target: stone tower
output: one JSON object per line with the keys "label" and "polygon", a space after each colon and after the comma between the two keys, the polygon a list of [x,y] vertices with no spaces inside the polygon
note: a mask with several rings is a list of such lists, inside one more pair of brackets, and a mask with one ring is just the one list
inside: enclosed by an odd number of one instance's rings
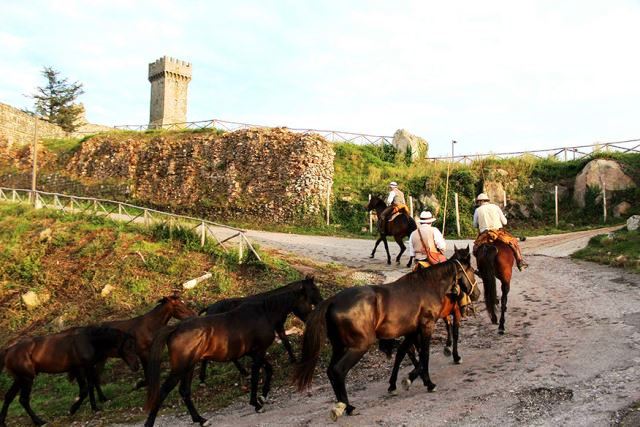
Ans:
{"label": "stone tower", "polygon": [[191,79],[192,73],[192,65],[190,63],[165,56],[149,64],[149,73],[148,77],[151,84],[150,115],[149,128],[160,128],[168,124],[187,122],[187,97],[188,85]]}

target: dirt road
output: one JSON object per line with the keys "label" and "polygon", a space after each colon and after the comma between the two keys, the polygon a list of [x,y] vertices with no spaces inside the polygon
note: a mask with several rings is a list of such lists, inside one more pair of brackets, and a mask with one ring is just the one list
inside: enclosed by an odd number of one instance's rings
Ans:
{"label": "dirt road", "polygon": [[[455,365],[442,354],[440,343],[431,348],[431,379],[439,386],[432,394],[416,382],[409,391],[402,391],[395,397],[388,396],[386,391],[391,362],[372,349],[350,374],[347,384],[352,403],[360,410],[360,415],[340,418],[337,425],[461,425],[576,425],[609,425],[619,419],[621,412],[640,397],[640,276],[589,263],[574,261],[565,257],[583,245],[594,231],[527,239],[523,246],[531,267],[524,273],[515,273],[510,295],[506,335],[500,337],[484,311],[464,321],[461,333],[462,365]],[[334,402],[334,396],[324,374],[325,367],[319,365],[310,395],[300,394],[287,387],[274,390],[271,403],[264,414],[256,414],[244,399],[222,410],[205,415],[213,425],[243,426],[308,425],[329,425],[328,413]],[[389,279],[405,273],[406,269],[385,266],[381,252],[373,261],[368,258],[373,241],[251,232],[251,237],[263,244],[294,252],[302,256],[345,264],[359,269],[380,271]],[[159,417],[158,426],[192,425],[188,417]],[[392,255],[398,252],[394,242]]]}

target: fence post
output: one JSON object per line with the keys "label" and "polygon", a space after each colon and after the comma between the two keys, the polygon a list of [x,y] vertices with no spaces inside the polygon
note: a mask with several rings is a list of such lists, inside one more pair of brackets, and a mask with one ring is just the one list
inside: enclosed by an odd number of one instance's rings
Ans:
{"label": "fence post", "polygon": [[603,219],[605,224],[607,220],[607,207],[606,194],[606,190],[603,182],[602,188],[603,206]]}
{"label": "fence post", "polygon": [[409,196],[410,206],[410,215],[413,219],[414,215],[414,210],[413,197],[411,196]]}
{"label": "fence post", "polygon": [[555,201],[555,224],[556,228],[558,227],[559,223],[558,202],[558,187],[556,184],[555,189],[555,197],[554,195]]}
{"label": "fence post", "polygon": [[503,207],[505,207],[506,209],[507,203],[507,195],[506,190],[503,190]]}
{"label": "fence post", "polygon": [[455,209],[456,215],[456,222],[457,236],[460,237],[460,228],[459,211],[459,207],[458,194],[456,191],[454,194]]}
{"label": "fence post", "polygon": [[239,240],[238,262],[240,264],[242,263],[243,253],[243,241],[241,237]]}
{"label": "fence post", "polygon": [[97,214],[97,201],[95,198],[93,201],[93,208],[94,214]]}
{"label": "fence post", "polygon": [[330,202],[331,190],[331,186],[329,186],[327,190],[326,209],[326,224],[329,225],[330,225]]}
{"label": "fence post", "polygon": [[202,248],[205,244],[206,240],[206,230],[205,225],[203,220],[201,223],[201,246]]}
{"label": "fence post", "polygon": [[[370,209],[368,213],[369,217],[369,230],[370,234],[373,234],[373,219],[371,210]],[[371,194],[369,194],[368,199],[371,200]]]}
{"label": "fence post", "polygon": [[118,214],[119,216],[122,215],[122,204],[120,203],[118,203]]}
{"label": "fence post", "polygon": [[148,213],[147,209],[144,209],[143,213],[144,213],[144,224],[147,228],[149,225],[149,220]]}
{"label": "fence post", "polygon": [[32,201],[37,209],[37,198],[35,195],[36,188],[37,166],[37,124],[39,119],[36,117],[34,117],[34,129],[33,138],[32,169],[32,175],[31,190],[33,194],[33,199]]}

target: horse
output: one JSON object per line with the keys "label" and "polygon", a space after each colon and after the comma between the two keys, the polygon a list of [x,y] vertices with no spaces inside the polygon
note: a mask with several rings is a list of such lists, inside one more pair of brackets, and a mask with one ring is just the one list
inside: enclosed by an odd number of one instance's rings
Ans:
{"label": "horse", "polygon": [[[236,308],[246,302],[259,301],[272,295],[290,291],[297,288],[307,286],[311,288],[314,284],[314,280],[313,276],[307,276],[304,280],[293,282],[278,288],[254,295],[243,297],[230,298],[221,300],[200,310],[199,315],[206,314],[206,316],[224,313]],[[284,323],[277,325],[275,330],[289,356],[289,362],[294,363],[297,361],[291,345],[285,332]],[[199,375],[200,383],[204,385],[206,378],[206,373],[208,361],[203,359],[201,366]],[[243,377],[250,375],[237,359],[232,361]],[[321,302],[317,301],[314,304]]]}
{"label": "horse", "polygon": [[[349,371],[362,357],[376,340],[381,338],[388,339],[404,336],[407,343],[416,342],[419,349],[420,369],[410,375],[409,384],[419,375],[430,392],[436,387],[429,377],[429,346],[435,323],[453,304],[448,295],[458,286],[462,292],[469,293],[472,289],[473,270],[470,254],[463,260],[452,259],[425,269],[412,272],[391,283],[348,288],[325,300],[312,312],[306,322],[306,329],[304,334],[301,361],[294,369],[293,381],[301,392],[311,384],[314,371],[319,359],[321,346],[326,335],[329,339],[333,350],[327,373],[338,402],[332,409],[331,416],[336,421],[345,411],[349,415],[354,414],[355,407],[349,403],[345,385],[345,378]],[[478,299],[478,291],[471,298]]]}
{"label": "horse", "polygon": [[[409,236],[417,227],[414,219],[408,215],[400,214],[391,221],[386,221],[384,228],[384,232],[380,232],[380,235],[375,244],[372,252],[369,258],[374,258],[376,250],[381,241],[383,241],[387,256],[387,264],[391,265],[391,258],[386,237],[389,235],[393,236],[400,248],[400,252],[396,258],[396,262],[399,263],[400,259],[406,248],[403,242],[404,238]],[[375,210],[379,219],[382,212],[386,207],[385,202],[377,196],[373,196],[364,209],[368,211]]]}
{"label": "horse", "polygon": [[35,425],[40,426],[47,423],[32,411],[30,404],[30,397],[34,378],[39,373],[68,373],[70,379],[77,379],[80,390],[79,398],[70,408],[70,414],[74,414],[78,409],[88,394],[92,410],[97,411],[94,393],[97,377],[95,365],[103,361],[114,353],[125,361],[134,372],[140,367],[135,350],[135,340],[131,335],[113,328],[97,326],[74,327],[55,334],[22,338],[0,352],[0,371],[5,367],[14,380],[6,394],[0,416],[0,426],[4,426],[9,406],[19,391],[20,395],[19,401]]}
{"label": "horse", "polygon": [[[247,355],[252,358],[250,403],[257,412],[261,412],[268,396],[272,374],[272,366],[266,358],[266,351],[275,339],[275,328],[284,322],[288,315],[293,312],[299,318],[305,320],[316,304],[323,300],[315,284],[294,288],[288,292],[276,293],[258,301],[247,302],[228,312],[215,315],[188,319],[173,327],[167,327],[160,331],[154,339],[151,349],[148,370],[148,385],[145,409],[149,413],[145,426],[152,426],[162,403],[170,391],[180,382],[179,392],[194,422],[203,424],[207,421],[198,412],[191,399],[191,385],[195,366],[199,361],[208,360],[227,362]],[[170,367],[169,375],[160,388],[160,364],[162,351],[165,345],[168,347]],[[261,397],[257,397],[258,376],[263,366],[265,374]]]}
{"label": "horse", "polygon": [[493,325],[498,323],[495,307],[497,303],[496,277],[501,283],[501,301],[500,303],[501,313],[499,322],[498,333],[502,335],[505,331],[505,313],[507,309],[507,302],[510,285],[515,258],[513,251],[508,245],[498,240],[490,244],[483,244],[477,249],[476,258],[479,272],[483,282],[486,308]]}
{"label": "horse", "polygon": [[[196,316],[195,312],[187,307],[185,303],[180,297],[178,292],[160,299],[155,307],[143,315],[124,320],[117,320],[102,322],[102,326],[114,328],[130,334],[135,338],[136,346],[136,352],[142,365],[145,379],[139,381],[135,387],[137,389],[143,387],[146,383],[146,368],[148,359],[148,355],[153,338],[159,329],[168,323],[171,318],[175,318],[181,320]],[[103,402],[107,401],[98,381],[96,389],[99,399]],[[98,376],[103,371],[104,364],[100,364],[97,368]]]}

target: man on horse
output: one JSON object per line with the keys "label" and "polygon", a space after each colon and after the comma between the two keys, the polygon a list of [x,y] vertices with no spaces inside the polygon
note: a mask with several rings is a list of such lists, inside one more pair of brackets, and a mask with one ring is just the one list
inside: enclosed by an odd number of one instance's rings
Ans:
{"label": "man on horse", "polygon": [[406,214],[408,212],[403,192],[398,189],[398,184],[394,181],[389,184],[390,192],[386,201],[388,207],[381,213],[378,223],[378,227],[381,233],[385,234],[387,220],[391,220],[395,214],[402,211]]}
{"label": "man on horse", "polygon": [[446,243],[440,231],[431,225],[436,221],[430,211],[423,211],[420,215],[417,229],[410,234],[409,241],[409,253],[410,257],[414,257],[416,269],[420,265],[424,268],[447,260],[444,254],[446,247]]}
{"label": "man on horse", "polygon": [[486,193],[482,193],[477,196],[476,201],[478,206],[474,212],[473,221],[473,225],[479,229],[479,234],[474,243],[473,252],[475,256],[479,247],[484,244],[489,244],[499,240],[508,245],[513,251],[515,256],[518,269],[521,271],[529,265],[524,260],[516,237],[504,230],[503,226],[507,224],[507,220],[499,206],[490,203],[490,200]]}

